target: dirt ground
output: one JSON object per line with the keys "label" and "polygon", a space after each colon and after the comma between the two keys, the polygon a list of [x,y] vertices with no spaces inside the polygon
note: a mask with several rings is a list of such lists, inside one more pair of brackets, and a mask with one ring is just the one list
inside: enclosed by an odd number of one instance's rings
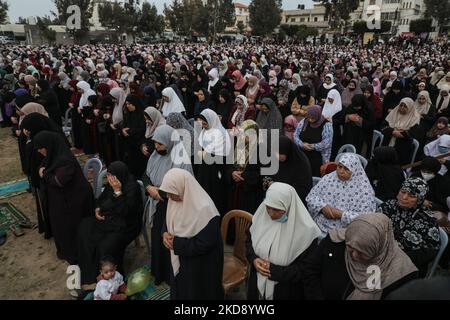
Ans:
{"label": "dirt ground", "polygon": [[[56,250],[53,240],[46,240],[35,230],[25,230],[26,234],[22,237],[17,238],[9,232],[6,244],[0,247],[0,300],[70,300],[71,298],[66,287],[67,271],[68,263],[59,260],[56,256]],[[10,134],[10,128],[0,129],[0,183],[26,178],[21,171],[17,142]],[[132,242],[125,255],[125,271],[132,271],[147,263],[149,258],[145,247],[138,247]],[[3,201],[9,201],[25,214],[31,221],[36,222],[36,211],[34,198],[29,192]]]}

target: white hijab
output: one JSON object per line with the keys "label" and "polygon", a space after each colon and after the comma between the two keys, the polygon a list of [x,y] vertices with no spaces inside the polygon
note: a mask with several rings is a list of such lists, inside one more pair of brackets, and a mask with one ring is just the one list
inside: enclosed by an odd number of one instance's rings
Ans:
{"label": "white hijab", "polygon": [[114,108],[112,117],[113,121],[113,124],[117,124],[123,121],[123,107],[125,103],[126,98],[126,94],[124,90],[121,88],[113,88],[110,92],[110,94],[113,98],[117,100]]}
{"label": "white hijab", "polygon": [[223,127],[221,122],[217,114],[212,109],[206,109],[201,112],[201,114],[206,120],[209,126],[209,129],[202,129],[198,140],[200,145],[204,150],[210,154],[213,154],[217,156],[227,156],[231,149],[231,143],[229,135],[225,128]]}
{"label": "white hijab", "polygon": [[[166,221],[168,232],[176,237],[187,238],[193,238],[207,226],[212,219],[220,215],[214,203],[206,191],[200,185],[191,173],[182,169],[174,168],[167,173],[164,178],[160,188],[161,191],[180,196],[183,200],[180,202],[169,200],[168,203]],[[180,265],[179,257],[171,249],[171,261],[175,277],[179,273]]]}
{"label": "white hijab", "polygon": [[[445,147],[450,148],[450,135],[446,134],[431,142],[424,147],[424,155],[432,157],[436,157],[442,154],[439,150],[439,147]],[[446,174],[448,170],[446,166],[442,165],[440,171],[438,172],[442,175]],[[447,157],[446,160],[450,160],[450,157]]]}
{"label": "white hijab", "polygon": [[333,88],[337,85],[334,82],[334,76],[331,74],[326,74],[326,77],[325,75],[324,79],[328,77],[329,78],[331,79],[331,83],[329,85],[325,83],[325,80],[323,83],[323,87],[328,90]]}
{"label": "white hijab", "polygon": [[219,80],[219,71],[215,68],[214,68],[209,71],[208,76],[212,77],[213,79],[214,80],[210,80],[208,86],[208,91],[210,91],[212,87],[214,87],[217,83]]}
{"label": "white hijab", "polygon": [[168,98],[169,102],[165,102],[163,106],[162,111],[164,117],[167,118],[168,115],[172,113],[181,113],[186,111],[184,106],[182,102],[172,87],[167,87],[162,91],[162,95]]}
{"label": "white hijab", "polygon": [[[419,92],[414,104],[415,109],[417,110],[419,114],[423,115],[427,115],[429,111],[432,104],[428,91],[422,91],[420,92]],[[420,104],[418,99],[419,99],[420,96],[424,96],[426,99],[427,100],[425,104]]]}
{"label": "white hijab", "polygon": [[[273,183],[268,190],[264,201],[257,210],[253,218],[253,223],[250,230],[252,240],[253,248],[257,256],[274,264],[285,267],[289,265],[302,254],[321,233],[321,232],[293,187],[287,184],[281,183]],[[258,273],[257,276],[257,284],[260,295],[267,300],[273,300],[274,290],[276,282]],[[273,221],[270,217],[267,212],[266,206],[285,211],[288,217],[287,222],[283,223]]]}
{"label": "white hijab", "polygon": [[[436,109],[439,105],[439,109],[436,111],[441,111],[447,109],[450,105],[450,94],[448,94],[444,99],[443,96],[440,94],[439,94],[436,101]],[[440,93],[444,91],[445,92],[449,93],[450,91],[450,87],[448,86],[443,86],[441,90],[440,89]],[[444,100],[440,106],[440,103],[442,99]]]}
{"label": "white hijab", "polygon": [[152,137],[154,134],[156,129],[160,126],[166,123],[165,119],[157,109],[153,107],[149,107],[144,110],[144,111],[147,115],[152,121],[153,123],[150,127],[147,123],[145,136],[147,139]]}
{"label": "white hijab", "polygon": [[[325,118],[331,120],[333,116],[342,110],[342,106],[341,97],[339,93],[336,89],[331,89],[328,93],[323,109],[322,114]],[[328,98],[332,98],[334,100],[333,103],[328,102]]]}
{"label": "white hijab", "polygon": [[88,105],[88,98],[91,96],[93,96],[97,94],[93,91],[88,83],[84,81],[81,81],[77,83],[77,88],[78,88],[84,91],[80,99],[79,104],[79,108],[83,109],[84,107]]}

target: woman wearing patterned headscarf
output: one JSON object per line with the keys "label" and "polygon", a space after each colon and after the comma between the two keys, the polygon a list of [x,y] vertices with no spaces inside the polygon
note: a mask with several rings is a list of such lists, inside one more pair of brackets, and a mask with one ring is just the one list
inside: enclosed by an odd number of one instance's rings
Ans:
{"label": "woman wearing patterned headscarf", "polygon": [[426,207],[425,201],[429,188],[427,182],[420,178],[416,177],[405,180],[398,194],[397,199],[389,200],[382,204],[380,209],[384,214],[390,218],[393,224],[395,238],[399,244],[400,248],[409,256],[418,269],[421,277],[425,276],[428,268],[428,264],[434,259],[440,246],[440,236],[437,222],[431,210]]}
{"label": "woman wearing patterned headscarf", "polygon": [[359,215],[376,211],[375,193],[365,173],[358,156],[354,154],[346,153],[339,159],[337,170],[323,177],[320,181],[311,191],[306,199],[310,213],[318,225],[322,232],[323,239],[330,230],[347,227],[349,223]]}

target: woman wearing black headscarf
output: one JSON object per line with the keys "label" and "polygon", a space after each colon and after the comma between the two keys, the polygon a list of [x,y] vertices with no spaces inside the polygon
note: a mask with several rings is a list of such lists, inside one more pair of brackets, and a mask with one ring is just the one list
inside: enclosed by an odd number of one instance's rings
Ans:
{"label": "woman wearing black headscarf", "polygon": [[[53,120],[39,113],[32,113],[24,117],[21,123],[21,127],[24,135],[27,139],[24,151],[24,171],[29,178],[31,187],[35,190],[37,214],[38,220],[39,233],[44,233],[44,237],[47,239],[52,238],[48,215],[42,202],[45,198],[44,190],[41,190],[40,185],[41,180],[39,176],[39,167],[44,157],[34,148],[34,137],[42,131],[50,131],[58,134],[65,139],[64,133],[63,133],[61,128],[55,124]],[[68,141],[66,140],[67,145],[69,145]]]}
{"label": "woman wearing black headscarf", "polygon": [[[141,231],[143,207],[143,201],[140,187],[135,178],[130,174],[126,165],[121,162],[115,162],[108,166],[108,184],[98,200],[96,204],[96,212],[95,217],[89,217],[83,220],[80,225],[78,231],[78,258],[81,271],[81,283],[86,290],[94,289],[99,268],[99,260],[106,256],[112,256],[116,261],[121,271],[124,252],[129,243],[133,241]],[[94,288],[89,288],[90,284]]]}
{"label": "woman wearing black headscarf", "polygon": [[44,190],[47,198],[42,202],[46,208],[50,222],[51,230],[55,240],[58,258],[65,260],[70,264],[76,264],[77,259],[76,252],[76,235],[78,226],[82,218],[93,214],[93,194],[91,186],[84,176],[80,166],[61,135],[53,132],[44,131],[37,134],[33,140],[34,147],[44,158],[38,172],[41,179],[40,185]]}
{"label": "woman wearing black headscarf", "polygon": [[144,114],[144,106],[141,100],[137,96],[129,95],[126,100],[125,104],[127,111],[124,116],[123,127],[121,130],[121,135],[126,155],[125,156],[131,172],[135,177],[141,177],[145,171],[146,165],[148,159],[141,153],[141,142],[145,139],[146,125]]}
{"label": "woman wearing black headscarf", "polygon": [[395,199],[405,178],[402,168],[400,166],[398,156],[396,150],[392,147],[379,147],[374,150],[374,156],[369,162],[366,168],[366,173],[375,192],[376,197],[384,201],[391,199]]}
{"label": "woman wearing black headscarf", "polygon": [[42,80],[42,79],[37,82],[37,86],[39,94],[37,101],[39,104],[43,105],[50,117],[57,125],[62,126],[62,116],[61,111],[59,105],[58,98],[55,92],[50,87],[50,83],[46,80]]}
{"label": "woman wearing black headscarf", "polygon": [[388,92],[383,100],[383,120],[387,115],[387,114],[397,106],[404,97],[403,91],[403,87],[402,83],[398,80],[395,80],[392,84],[390,91]]}
{"label": "woman wearing black headscarf", "polygon": [[308,158],[302,150],[292,141],[288,137],[282,136],[279,139],[279,154],[278,152],[279,169],[276,175],[264,177],[264,181],[267,188],[269,182],[279,182],[289,184],[296,190],[298,195],[305,204],[306,202],[306,198],[312,188],[312,172],[310,162]]}
{"label": "woman wearing black headscarf", "polygon": [[233,101],[230,94],[228,90],[224,89],[221,89],[219,93],[219,102],[213,109],[218,115],[221,120],[223,126],[226,128],[229,117],[230,112],[233,107]]}
{"label": "woman wearing black headscarf", "polygon": [[370,153],[371,147],[371,141],[375,124],[374,112],[369,107],[367,100],[363,94],[358,94],[353,97],[350,106],[345,109],[344,134],[344,144],[352,144],[356,149],[358,154],[362,154],[363,145],[366,143],[366,152]]}

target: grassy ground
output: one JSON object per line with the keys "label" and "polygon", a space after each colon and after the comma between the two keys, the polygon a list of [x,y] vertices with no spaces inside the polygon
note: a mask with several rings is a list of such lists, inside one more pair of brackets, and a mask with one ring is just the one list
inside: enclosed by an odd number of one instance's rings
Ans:
{"label": "grassy ground", "polygon": [[[66,288],[67,277],[66,272],[68,264],[57,259],[55,246],[53,240],[46,240],[35,230],[26,230],[26,235],[17,239],[10,233],[8,234],[7,243],[0,248],[0,300],[11,299],[27,299],[62,300],[71,299]],[[26,178],[22,172],[18,152],[17,141],[10,134],[10,129],[0,129],[0,183]],[[127,251],[125,257],[125,270],[131,271],[149,262],[146,248],[137,247],[132,242]],[[34,222],[36,222],[36,210],[34,198],[31,194],[27,193],[7,200],[13,204]]]}

